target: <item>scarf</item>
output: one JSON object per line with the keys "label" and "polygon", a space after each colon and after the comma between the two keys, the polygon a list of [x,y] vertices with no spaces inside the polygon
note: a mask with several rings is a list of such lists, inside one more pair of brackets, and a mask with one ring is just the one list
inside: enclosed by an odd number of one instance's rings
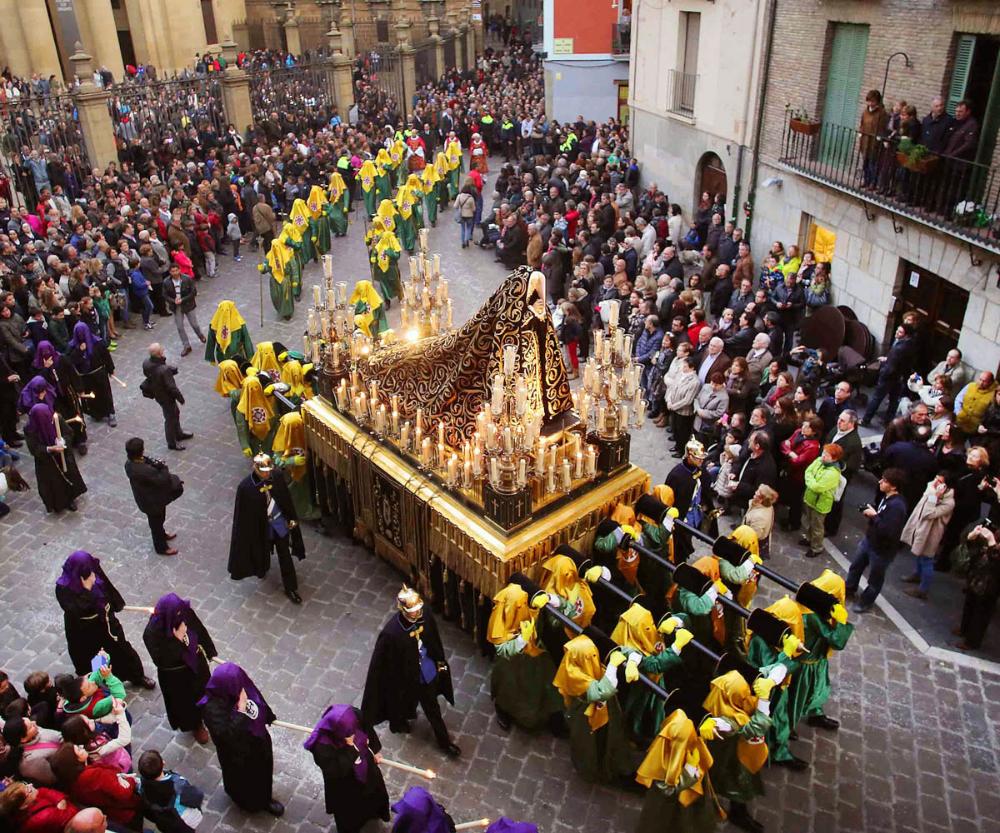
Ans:
{"label": "scarf", "polygon": [[[65,587],[75,594],[90,592],[94,599],[96,606],[103,609],[107,601],[105,582],[106,578],[97,558],[82,550],[77,550],[66,559],[62,567],[62,572],[56,582],[57,586]],[[92,574],[96,574],[96,580],[91,590],[87,592],[81,581]]]}
{"label": "scarf", "polygon": [[198,633],[192,625],[193,614],[190,602],[182,599],[174,593],[169,593],[161,597],[156,603],[150,621],[167,639],[176,639],[174,632],[182,623],[186,623],[188,627],[187,634],[187,644],[183,643],[182,657],[185,664],[193,671],[197,672],[199,668]]}
{"label": "scarf", "polygon": [[247,716],[251,721],[250,732],[258,737],[264,737],[267,733],[267,725],[275,720],[275,715],[261,693],[244,670],[235,663],[227,662],[216,666],[206,687],[204,696],[196,704],[202,708],[213,698],[224,701],[235,713],[241,690],[245,692],[248,699]]}
{"label": "scarf", "polygon": [[245,321],[239,312],[234,302],[230,300],[223,300],[219,304],[210,322],[210,329],[216,333],[216,340],[223,352],[227,350],[232,339],[233,333],[238,331],[245,325]]}
{"label": "scarf", "polygon": [[303,745],[306,750],[312,750],[318,744],[325,744],[338,748],[347,748],[346,738],[353,736],[353,748],[357,751],[358,757],[354,764],[354,775],[359,782],[366,783],[368,774],[369,739],[361,724],[353,707],[349,705],[332,705],[327,708]]}
{"label": "scarf", "polygon": [[261,440],[266,438],[271,429],[271,420],[274,415],[272,400],[264,392],[259,379],[254,376],[248,376],[244,380],[240,399],[237,406],[237,411],[245,417],[250,431],[254,436]]}
{"label": "scarf", "polygon": [[244,376],[237,363],[233,360],[222,360],[218,366],[218,376],[215,385],[215,389],[218,394],[226,399],[231,391],[240,389],[244,380]]}

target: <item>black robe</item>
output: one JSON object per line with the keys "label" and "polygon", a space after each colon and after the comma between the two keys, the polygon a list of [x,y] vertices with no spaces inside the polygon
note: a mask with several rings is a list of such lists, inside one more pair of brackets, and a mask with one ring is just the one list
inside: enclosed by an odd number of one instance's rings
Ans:
{"label": "black robe", "polygon": [[115,366],[104,342],[97,342],[94,347],[93,354],[88,365],[86,358],[79,349],[70,349],[68,356],[79,377],[82,392],[92,393],[95,397],[82,400],[85,412],[94,420],[103,420],[116,411],[110,381],[110,374],[114,374]]}
{"label": "black robe", "polygon": [[[363,725],[375,726],[387,720],[394,726],[416,718],[421,683],[417,639],[410,636],[405,628],[412,623],[404,622],[403,613],[397,613],[384,626],[377,639],[368,670],[361,709],[364,717]],[[446,662],[443,646],[433,614],[425,607],[422,622],[423,630],[420,637],[426,647],[428,658],[438,664]],[[450,669],[438,672],[435,682],[438,696],[444,696],[450,704],[455,705]]]}
{"label": "black robe", "polygon": [[[674,506],[677,510],[679,520],[684,521],[690,508],[697,489],[698,481],[685,461],[681,459],[670,472],[665,481],[665,485],[669,486],[674,492]],[[674,558],[676,563],[686,562],[694,550],[690,534],[677,527],[674,532],[675,544]]]}
{"label": "black robe", "polygon": [[[75,499],[86,492],[87,488],[79,471],[74,453],[70,447],[66,448],[62,455],[48,452],[46,442],[31,430],[30,425],[26,425],[24,432],[28,450],[33,455],[37,488],[47,512],[59,512],[65,510]],[[69,442],[72,436],[70,427],[58,416],[63,438]],[[65,458],[65,472],[61,465]]]}
{"label": "black robe", "polygon": [[[273,544],[270,538],[266,494],[261,491],[261,482],[256,480],[252,473],[241,481],[237,489],[234,511],[228,567],[232,579],[238,580],[252,576],[263,578],[270,567]],[[271,487],[271,494],[287,522],[296,521],[296,525],[290,529],[288,537],[292,554],[301,560],[305,558],[303,541],[294,506],[283,472],[275,468],[268,482]]]}
{"label": "black robe", "polygon": [[159,625],[150,620],[143,633],[143,640],[157,669],[160,688],[171,728],[180,731],[195,731],[202,723],[201,710],[196,703],[202,698],[210,676],[209,660],[217,655],[217,650],[206,628],[192,611],[187,617],[188,630],[196,632],[198,641],[198,670],[193,670],[183,659],[184,644],[171,635],[165,634]]}
{"label": "black robe", "polygon": [[[57,394],[55,409],[69,426],[72,436],[64,435],[68,443],[75,447],[87,443],[87,431],[84,417],[83,402],[78,395],[83,389],[79,375],[68,358],[60,355],[56,359],[52,367],[38,369],[38,374],[52,385]],[[79,420],[67,421],[79,416]]]}
{"label": "black robe", "polygon": [[[368,766],[366,782],[359,782],[354,773],[354,763],[358,753],[351,747],[337,748],[329,744],[317,743],[311,751],[315,762],[323,774],[326,812],[334,815],[337,833],[358,833],[370,819],[378,818],[388,822],[390,818],[388,795],[381,771],[374,760],[374,754],[380,751],[381,744],[374,729],[365,728],[368,739]],[[362,720],[361,713],[355,708],[358,719]]]}
{"label": "black robe", "polygon": [[113,674],[123,681],[140,682],[145,675],[140,657],[126,638],[122,627],[115,614],[124,608],[123,598],[103,572],[103,568],[98,568],[100,577],[104,583],[106,601],[103,608],[98,605],[92,592],[88,591],[77,593],[66,587],[56,585],[55,592],[57,601],[64,612],[64,624],[68,649],[75,671],[79,675],[89,674],[91,670],[91,660],[102,648],[109,654]]}
{"label": "black robe", "polygon": [[[216,749],[222,771],[224,790],[236,804],[247,812],[255,812],[267,809],[272,800],[273,754],[271,739],[267,731],[261,738],[250,731],[251,720],[218,698],[211,697],[203,708],[203,719]],[[274,721],[273,713],[268,715],[269,722]]]}

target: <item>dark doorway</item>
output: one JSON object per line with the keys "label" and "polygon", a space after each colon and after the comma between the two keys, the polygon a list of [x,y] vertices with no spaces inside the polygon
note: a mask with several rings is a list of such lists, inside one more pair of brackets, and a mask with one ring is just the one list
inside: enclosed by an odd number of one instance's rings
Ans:
{"label": "dark doorway", "polygon": [[218,39],[213,5],[212,0],[201,0],[201,7],[207,43],[212,44],[218,43]]}
{"label": "dark doorway", "polygon": [[897,300],[894,310],[893,332],[901,322],[904,314],[910,311],[917,311],[924,317],[929,335],[928,356],[932,365],[943,359],[949,350],[957,346],[961,332],[969,297],[969,292],[927,270],[906,261],[902,261],[901,288],[896,292]]}
{"label": "dark doorway", "polygon": [[130,30],[118,30],[117,33],[122,60],[125,66],[138,66],[136,59],[133,41]]}
{"label": "dark doorway", "polygon": [[703,155],[699,161],[697,179],[698,183],[697,192],[694,196],[694,204],[698,203],[702,192],[708,192],[713,199],[717,193],[722,195],[721,203],[726,204],[728,194],[727,176],[724,164],[717,154],[709,152]]}

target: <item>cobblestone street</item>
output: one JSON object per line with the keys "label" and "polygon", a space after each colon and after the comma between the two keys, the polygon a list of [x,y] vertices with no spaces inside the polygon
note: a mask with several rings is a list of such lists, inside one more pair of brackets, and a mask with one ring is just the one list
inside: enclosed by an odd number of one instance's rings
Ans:
{"label": "cobblestone street", "polygon": [[[127,389],[115,387],[119,427],[93,426],[91,452],[79,462],[89,489],[76,514],[46,515],[35,492],[11,496],[12,513],[0,526],[0,664],[19,685],[31,670],[61,672],[69,668],[61,617],[52,589],[64,557],[79,547],[98,556],[129,605],[149,605],[169,590],[191,600],[225,658],[246,667],[280,719],[312,725],[328,702],[359,702],[370,650],[393,605],[401,577],[375,556],[344,538],[330,539],[306,530],[307,561],[297,564],[304,605],[295,608],[282,593],[276,564],[265,581],[231,582],[226,571],[234,488],[249,468],[237,444],[228,405],[212,390],[217,370],[202,359],[200,345],[183,360],[172,320],[159,318],[154,332],[125,332],[113,357]],[[1000,675],[926,657],[879,611],[862,617],[850,646],[832,662],[834,697],[828,712],[843,723],[839,733],[823,733],[803,725],[792,750],[813,764],[804,774],[771,767],[764,773],[769,795],[752,809],[771,833],[993,831],[1000,816],[998,778]],[[411,736],[381,734],[386,756],[435,769],[440,777],[430,788],[458,822],[502,815],[536,822],[543,833],[632,833],[641,798],[584,783],[573,772],[566,742],[497,728],[489,696],[489,666],[468,635],[445,623],[442,633],[456,685],[456,708],[445,707],[445,719],[464,755],[453,762],[436,751],[427,721],[419,719]],[[199,832],[333,830],[324,810],[320,775],[297,734],[275,727],[275,797],[287,804],[284,818],[244,815],[224,795],[214,749],[170,731],[158,691],[134,693],[135,749],[160,748],[168,765],[208,792],[207,813]],[[124,441],[131,436],[144,436],[148,454],[162,458],[185,480],[185,495],[168,510],[167,530],[177,532],[178,557],[155,556],[144,517],[137,513],[124,473]],[[199,286],[198,317],[204,330],[219,299],[235,300],[256,341],[277,339],[299,348],[306,306],[300,305],[292,322],[277,322],[264,288],[264,326],[260,325],[261,292],[256,255],[245,248],[242,264],[221,256],[220,276]],[[464,322],[505,274],[490,252],[459,248],[459,228],[449,210],[429,236],[455,299],[455,323]],[[162,339],[187,402],[181,411],[184,428],[195,435],[183,453],[166,450],[159,408],[138,393],[145,347]],[[357,212],[347,238],[334,241],[334,276],[351,284],[369,273]],[[810,579],[835,562],[830,556],[804,563],[793,535],[776,532],[771,566],[795,579]],[[633,459],[661,482],[673,464],[663,432],[648,427],[632,440]],[[122,622],[141,655],[145,614],[122,613]],[[386,769],[391,801],[416,780]],[[304,277],[304,302],[322,271],[314,264]],[[763,585],[761,598],[777,597],[774,585]],[[20,465],[34,485],[30,459]]]}

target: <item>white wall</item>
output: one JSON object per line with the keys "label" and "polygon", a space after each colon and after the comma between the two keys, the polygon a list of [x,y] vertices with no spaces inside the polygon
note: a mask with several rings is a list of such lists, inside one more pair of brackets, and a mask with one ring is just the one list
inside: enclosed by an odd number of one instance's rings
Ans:
{"label": "white wall", "polygon": [[593,61],[560,59],[544,61],[546,104],[546,111],[550,118],[563,122],[575,119],[582,114],[585,120],[603,121],[617,114],[617,89],[616,80],[629,80],[629,66],[628,62],[603,59]]}

